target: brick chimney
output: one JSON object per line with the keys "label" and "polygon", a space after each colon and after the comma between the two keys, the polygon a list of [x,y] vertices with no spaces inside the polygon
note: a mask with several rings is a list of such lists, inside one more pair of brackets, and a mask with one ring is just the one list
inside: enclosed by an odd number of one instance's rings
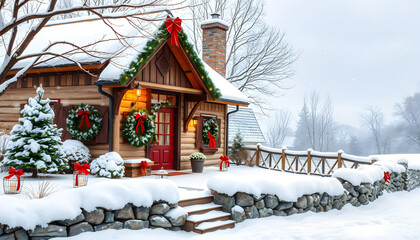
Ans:
{"label": "brick chimney", "polygon": [[202,42],[203,54],[202,52],[203,59],[206,63],[224,77],[226,74],[226,33],[229,29],[229,25],[224,21],[220,19],[220,14],[216,13],[211,14],[211,18],[201,23],[201,27],[203,31],[203,44]]}

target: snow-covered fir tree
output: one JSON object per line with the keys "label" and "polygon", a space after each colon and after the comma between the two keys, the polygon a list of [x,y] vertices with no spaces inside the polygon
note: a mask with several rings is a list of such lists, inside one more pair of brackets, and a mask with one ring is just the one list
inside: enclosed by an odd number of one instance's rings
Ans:
{"label": "snow-covered fir tree", "polygon": [[243,153],[242,155],[244,148],[243,150],[244,146],[243,139],[240,133],[240,131],[238,131],[234,139],[230,152],[229,156],[231,161],[235,162],[235,164],[240,165],[243,159]]}
{"label": "snow-covered fir tree", "polygon": [[37,96],[34,98],[29,98],[28,103],[21,112],[22,116],[19,120],[19,124],[15,125],[12,130],[10,139],[5,157],[2,163],[3,165],[33,170],[33,175],[36,176],[38,171],[57,172],[58,170],[67,168],[67,160],[63,158],[63,153],[61,147],[62,143],[60,138],[61,134],[61,129],[57,129],[56,125],[51,123],[54,117],[54,113],[50,105],[50,99],[43,99],[44,91],[41,86],[36,89]]}

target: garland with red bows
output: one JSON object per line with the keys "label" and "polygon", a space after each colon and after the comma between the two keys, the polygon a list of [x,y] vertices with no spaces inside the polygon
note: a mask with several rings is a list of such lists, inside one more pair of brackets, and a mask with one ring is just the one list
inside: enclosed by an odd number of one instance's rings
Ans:
{"label": "garland with red bows", "polygon": [[210,148],[214,148],[216,147],[215,142],[219,135],[219,127],[216,118],[206,118],[204,119],[203,120],[203,133],[202,131],[203,142],[208,144]]}
{"label": "garland with red bows", "polygon": [[83,141],[91,141],[99,132],[101,128],[102,120],[98,112],[93,106],[81,104],[81,105],[76,106],[70,111],[66,120],[67,126],[67,131],[71,134],[72,138],[77,139]]}

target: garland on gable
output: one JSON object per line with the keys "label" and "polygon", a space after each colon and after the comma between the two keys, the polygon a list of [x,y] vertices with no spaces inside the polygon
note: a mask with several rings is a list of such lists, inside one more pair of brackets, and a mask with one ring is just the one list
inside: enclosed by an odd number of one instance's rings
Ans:
{"label": "garland on gable", "polygon": [[[120,76],[120,83],[125,84],[131,79],[135,77],[143,65],[148,61],[150,56],[155,52],[157,46],[161,44],[161,42],[166,40],[170,35],[167,30],[165,24],[162,24],[159,28],[153,39],[147,41],[146,45],[141,53],[137,56],[136,60],[132,61],[129,66],[129,70],[127,70],[122,74]],[[216,88],[213,82],[205,70],[204,65],[201,59],[197,54],[194,49],[194,45],[188,41],[187,35],[182,29],[178,36],[179,41],[182,47],[188,55],[191,61],[197,68],[202,80],[209,90],[212,95],[218,100],[221,96],[220,90]]]}

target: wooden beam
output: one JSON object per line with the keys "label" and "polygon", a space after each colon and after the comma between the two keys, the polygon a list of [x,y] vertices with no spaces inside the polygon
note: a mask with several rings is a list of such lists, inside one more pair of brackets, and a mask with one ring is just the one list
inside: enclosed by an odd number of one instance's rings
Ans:
{"label": "wooden beam", "polygon": [[138,81],[135,82],[139,84],[140,84],[141,87],[143,87],[160,90],[175,92],[184,93],[195,94],[199,94],[199,95],[203,94],[203,90],[199,89],[188,88],[182,87],[172,86],[164,85],[153,83]]}
{"label": "wooden beam", "polygon": [[[192,119],[194,115],[194,114],[203,101],[200,101],[196,102],[196,103],[186,119],[185,118],[184,127],[184,132],[187,132],[188,130],[188,125],[189,123]],[[186,113],[188,110],[188,102],[186,101],[184,101],[184,112],[186,109]]]}
{"label": "wooden beam", "polygon": [[[77,71],[81,71],[81,69],[77,66],[67,66],[65,67],[52,67],[38,68],[32,69],[26,72],[25,74],[38,74],[42,73],[61,72]],[[101,69],[107,62],[102,63],[104,64],[88,65],[82,65],[83,69],[87,70],[96,69]],[[7,74],[8,76],[13,75],[14,75],[20,70],[12,70]]]}
{"label": "wooden beam", "polygon": [[236,105],[244,107],[248,107],[249,105],[241,103],[230,102],[226,101],[222,101],[216,100],[217,101],[207,100],[207,102],[214,103],[224,104],[229,105],[236,106]]}

